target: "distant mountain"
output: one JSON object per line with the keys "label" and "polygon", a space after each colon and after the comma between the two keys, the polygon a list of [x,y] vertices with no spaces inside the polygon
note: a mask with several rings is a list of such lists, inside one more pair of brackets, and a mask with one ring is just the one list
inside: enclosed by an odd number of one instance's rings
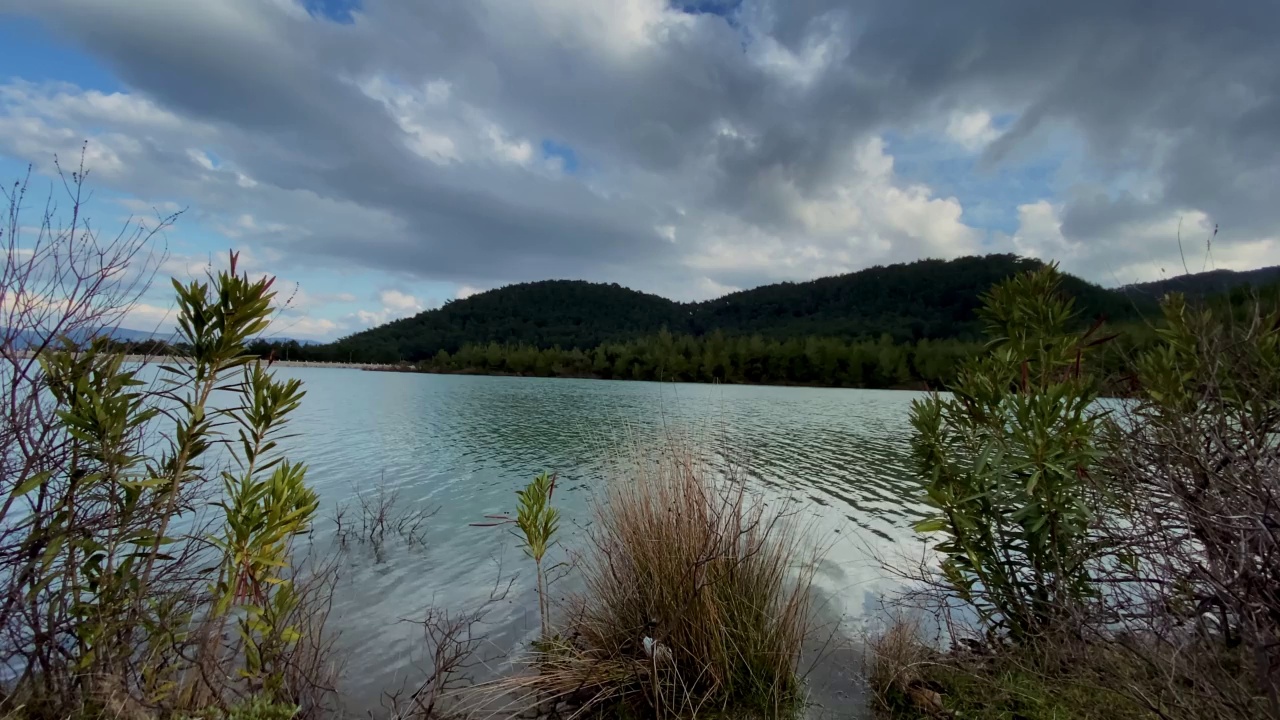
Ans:
{"label": "distant mountain", "polygon": [[136,330],[127,328],[115,328],[108,331],[109,337],[115,340],[126,342],[142,342],[150,340],[158,340],[168,342],[174,342],[176,333],[172,332],[165,333]]}
{"label": "distant mountain", "polygon": [[[95,330],[82,330],[71,334],[71,339],[77,343],[83,343],[92,337],[104,335],[118,341],[125,342],[144,342],[152,340],[156,340],[168,343],[173,343],[177,341],[176,333],[172,331],[168,332],[158,332],[137,330],[128,328],[102,328]],[[20,347],[29,347],[40,342],[42,338],[36,333],[25,331],[17,334],[13,341]],[[306,340],[296,340],[280,337],[271,337],[270,341],[283,343],[294,342],[305,346],[316,345],[316,341]],[[6,330],[0,328],[0,336],[7,337],[11,334]]]}
{"label": "distant mountain", "polygon": [[[539,348],[590,349],[604,343],[625,341],[656,334],[664,328],[673,333],[700,336],[719,331],[729,335],[760,335],[773,338],[816,336],[855,338],[889,336],[897,341],[979,337],[980,327],[974,313],[984,292],[1001,279],[1040,266],[1040,262],[1007,254],[949,260],[928,260],[871,268],[854,273],[806,282],[769,285],[698,303],[683,303],[609,284],[559,280],[517,284],[493,290],[310,349],[316,359],[386,361],[427,359],[442,350],[453,353],[468,344],[525,344]],[[1151,309],[1155,304],[1143,297],[1128,296],[1068,275],[1064,284],[1085,316],[1104,315],[1113,320],[1131,319]]]}
{"label": "distant mountain", "polygon": [[1226,293],[1239,287],[1248,286],[1259,288],[1280,283],[1280,266],[1273,266],[1247,271],[1218,270],[1178,276],[1161,280],[1125,286],[1122,291],[1131,295],[1158,298],[1170,292],[1179,292],[1190,297],[1200,298]]}
{"label": "distant mountain", "polygon": [[[135,330],[126,328],[100,328],[92,330],[83,329],[67,334],[72,341],[78,343],[84,343],[93,337],[104,336],[123,342],[142,342],[150,340],[170,341],[173,334],[166,334]],[[29,348],[42,343],[47,333],[43,333],[26,330],[15,333],[6,328],[0,328],[0,336],[8,338],[12,335],[11,341],[20,348]]]}

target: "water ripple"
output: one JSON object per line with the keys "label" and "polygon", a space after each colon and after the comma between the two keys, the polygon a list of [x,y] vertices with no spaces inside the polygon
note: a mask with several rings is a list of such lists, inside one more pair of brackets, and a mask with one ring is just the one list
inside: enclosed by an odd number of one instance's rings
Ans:
{"label": "water ripple", "polygon": [[[349,662],[344,690],[355,705],[376,705],[378,693],[403,679],[422,649],[418,631],[399,620],[420,618],[430,605],[463,610],[485,600],[498,578],[517,578],[510,595],[490,617],[493,635],[510,643],[527,641],[536,628],[531,570],[503,528],[471,527],[484,515],[513,509],[514,491],[543,469],[560,473],[564,490],[555,497],[565,516],[563,542],[571,547],[589,520],[590,498],[628,448],[656,446],[666,432],[708,440],[721,464],[742,466],[762,491],[793,499],[813,520],[814,529],[832,539],[832,549],[820,577],[829,596],[842,599],[845,615],[865,614],[875,589],[887,584],[870,555],[914,542],[909,527],[923,512],[908,455],[908,411],[915,392],[697,385],[399,374],[291,367],[280,372],[303,379],[308,394],[296,416],[289,451],[310,466],[308,477],[322,497],[322,516],[331,519],[335,507],[385,481],[410,507],[441,509],[427,524],[424,547],[390,544],[380,553],[353,546],[343,555],[341,581],[333,612]],[[332,521],[321,520],[315,532],[317,546],[334,552]]]}

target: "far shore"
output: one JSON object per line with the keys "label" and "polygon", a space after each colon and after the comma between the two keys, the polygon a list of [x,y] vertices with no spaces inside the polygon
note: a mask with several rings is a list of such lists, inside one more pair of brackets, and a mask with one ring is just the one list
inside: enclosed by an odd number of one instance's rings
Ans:
{"label": "far shore", "polygon": [[[449,372],[434,370],[425,370],[408,363],[387,364],[373,363],[302,361],[277,359],[269,363],[271,366],[309,368],[350,369],[371,371],[442,375],[597,380],[616,380],[630,382],[664,382],[651,380],[635,380],[631,378],[605,378],[594,375],[543,375],[494,371],[484,371],[464,370]],[[671,380],[666,382],[680,384],[722,384],[770,387],[899,390],[920,392],[931,390],[923,381],[877,388],[866,388],[818,384],[777,382],[760,383],[756,382],[709,383],[700,381],[677,381]],[[145,355],[125,355],[125,362],[145,364],[162,364],[175,361],[189,361],[184,357]],[[21,351],[22,355],[30,356],[30,351]]]}
{"label": "far shore", "polygon": [[[738,382],[679,380],[657,380],[614,377],[608,378],[590,374],[565,374],[545,375],[499,371],[460,370],[452,371],[428,370],[405,364],[368,366],[364,369],[381,371],[443,375],[494,377],[538,378],[576,380],[607,380],[627,382],[654,382],[676,384],[704,385],[708,384],[737,385],[760,387],[778,387],[832,389],[903,390],[917,392],[930,391],[930,387],[922,381],[883,387],[867,387],[790,382]],[[325,363],[313,363],[310,365],[333,366]]]}
{"label": "far shore", "polygon": [[[376,363],[300,361],[277,359],[269,363],[273,366],[288,367],[302,367],[371,370],[377,370],[382,371],[403,369],[402,366]],[[124,357],[125,362],[145,364],[162,364],[172,362],[188,362],[190,358],[160,355],[143,355],[131,354]],[[17,352],[19,357],[30,358],[33,354],[30,350]]]}

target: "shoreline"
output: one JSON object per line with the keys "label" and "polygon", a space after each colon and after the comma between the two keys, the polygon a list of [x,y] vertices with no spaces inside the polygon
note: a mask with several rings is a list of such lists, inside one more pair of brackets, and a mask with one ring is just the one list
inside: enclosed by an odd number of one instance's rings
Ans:
{"label": "shoreline", "polygon": [[[374,363],[302,361],[276,359],[269,366],[290,367],[306,367],[344,369],[354,369],[376,371],[403,371],[400,366]],[[124,362],[146,365],[151,364],[162,364],[175,361],[189,363],[191,358],[172,356],[128,354],[124,356]],[[17,357],[30,360],[34,353],[28,350],[16,352]],[[258,362],[262,362],[263,358],[257,358]]]}
{"label": "shoreline", "polygon": [[[423,370],[412,366],[382,365],[363,368],[372,371],[455,376],[530,378],[634,382],[648,382],[665,384],[696,385],[732,385],[756,387],[869,390],[883,390],[927,392],[932,389],[922,381],[916,383],[882,387],[775,382],[748,382],[681,380],[661,379],[607,378],[594,375],[542,375],[506,372],[468,371],[445,372],[432,370]],[[314,365],[329,366],[325,363],[312,363]]]}

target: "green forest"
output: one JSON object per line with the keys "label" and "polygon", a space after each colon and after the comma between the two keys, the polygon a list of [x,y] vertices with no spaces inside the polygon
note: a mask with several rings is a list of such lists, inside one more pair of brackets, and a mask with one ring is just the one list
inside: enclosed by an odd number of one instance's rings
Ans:
{"label": "green forest", "polygon": [[848,340],[837,338],[810,337],[781,340],[754,336],[729,336],[719,331],[706,336],[676,335],[663,331],[654,336],[624,342],[603,344],[589,350],[554,348],[541,349],[531,345],[467,345],[454,354],[443,350],[417,366],[424,371],[446,373],[508,374],[547,377],[574,377],[657,381],[816,385],[843,387],[898,387],[949,381],[958,362],[981,348],[979,343],[956,340],[924,340],[914,343],[896,343],[886,335],[876,340]]}
{"label": "green forest", "polygon": [[[505,286],[318,346],[257,340],[249,349],[260,356],[291,360],[393,364],[428,372],[671,381],[814,385],[848,387],[935,387],[951,381],[960,360],[977,352],[982,331],[976,312],[988,288],[1010,276],[1041,266],[1040,261],[1007,254],[949,260],[922,260],[804,282],[769,285],[698,303],[680,303],[610,284],[555,280]],[[1245,273],[1213,272],[1110,290],[1064,274],[1061,290],[1073,300],[1081,325],[1104,319],[1118,336],[1101,360],[1115,373],[1123,371],[1126,353],[1151,338],[1145,320],[1154,313],[1157,299],[1170,288],[1205,297],[1277,278],[1278,268]]]}

